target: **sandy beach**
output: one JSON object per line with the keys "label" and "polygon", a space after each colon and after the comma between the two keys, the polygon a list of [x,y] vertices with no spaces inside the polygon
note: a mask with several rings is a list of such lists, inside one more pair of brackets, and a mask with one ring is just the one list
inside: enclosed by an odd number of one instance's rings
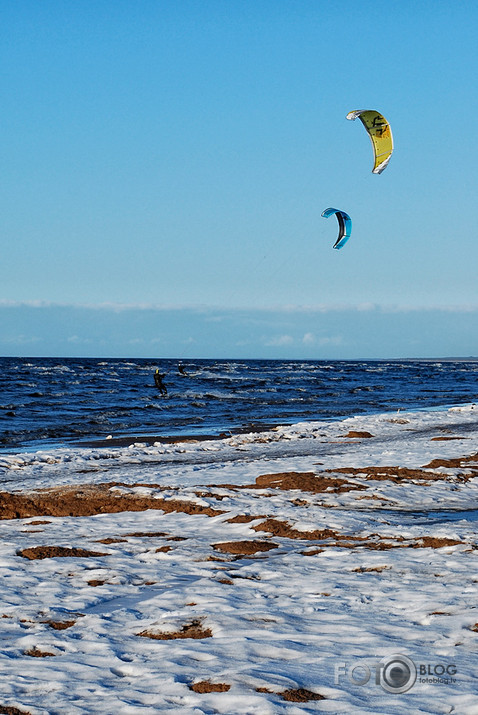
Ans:
{"label": "sandy beach", "polygon": [[477,639],[478,410],[471,405],[445,410],[357,417],[337,422],[308,423],[212,439],[152,440],[114,447],[97,446],[0,456],[4,487],[0,496],[2,668],[0,712],[40,715],[55,713],[292,713],[457,713],[471,715],[477,712]]}

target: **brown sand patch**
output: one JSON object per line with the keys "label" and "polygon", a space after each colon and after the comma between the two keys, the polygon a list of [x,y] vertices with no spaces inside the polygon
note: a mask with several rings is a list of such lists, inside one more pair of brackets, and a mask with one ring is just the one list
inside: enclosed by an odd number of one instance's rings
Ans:
{"label": "brown sand patch", "polygon": [[391,568],[390,566],[382,565],[384,566],[368,567],[359,567],[352,570],[352,572],[362,573],[371,572],[375,572],[379,573],[385,570],[387,570]]}
{"label": "brown sand patch", "polygon": [[196,639],[200,639],[212,637],[212,631],[208,628],[203,628],[202,623],[200,619],[195,619],[190,623],[185,625],[178,631],[171,633],[156,633],[146,630],[137,634],[138,636],[145,637],[155,640],[186,639],[187,638]]}
{"label": "brown sand patch", "polygon": [[41,622],[48,624],[52,629],[61,631],[69,628],[75,625],[76,621],[77,620],[59,621],[48,620]]}
{"label": "brown sand patch", "polygon": [[367,539],[363,537],[349,537],[350,540],[346,541],[347,537],[343,537],[335,543],[324,544],[327,546],[333,546],[345,548],[353,548],[362,547],[371,550],[383,551],[398,548],[441,548],[446,546],[463,545],[467,543],[451,539],[430,537],[422,537],[416,540],[406,540],[400,537],[392,538],[387,536],[385,541],[380,537],[375,540]]}
{"label": "brown sand patch", "polygon": [[412,540],[406,540],[403,536],[393,537],[384,537],[379,534],[372,534],[365,536],[343,535],[331,529],[326,529],[310,531],[301,531],[295,529],[285,522],[271,518],[251,528],[256,531],[266,531],[276,536],[274,537],[318,541],[323,541],[321,548],[300,552],[304,555],[311,556],[322,552],[325,547],[355,548],[359,547],[381,551],[397,548],[441,548],[447,546],[463,545],[467,543],[458,540],[425,536]]}
{"label": "brown sand patch", "polygon": [[297,689],[288,689],[277,694],[280,696],[280,697],[289,702],[304,702],[322,700],[326,698],[320,694],[311,691],[304,688],[299,688]]}
{"label": "brown sand patch", "polygon": [[201,514],[211,516],[216,516],[225,513],[220,511],[194,503],[173,499],[164,499],[130,493],[124,493],[111,489],[118,484],[107,483],[95,485],[65,486],[41,490],[28,493],[21,493],[0,492],[0,519],[26,518],[38,515],[57,516],[88,516],[104,513],[117,513],[127,511],[144,511],[150,509],[160,510],[167,513],[180,512],[194,515]]}
{"label": "brown sand patch", "polygon": [[87,582],[89,586],[93,587],[97,587],[105,584],[106,582],[107,584],[107,580],[103,580],[93,579]]}
{"label": "brown sand patch", "polygon": [[[299,490],[313,493],[330,492],[340,492],[349,491],[353,489],[366,489],[363,485],[355,484],[344,479],[330,476],[325,472],[317,476],[314,472],[280,472],[282,473],[265,474],[257,477],[254,484],[241,485],[227,484],[214,485],[214,486],[234,490],[266,489]],[[270,496],[268,493],[263,497]]]}
{"label": "brown sand patch", "polygon": [[108,556],[109,554],[102,552],[96,552],[76,547],[71,548],[58,546],[39,546],[37,547],[27,548],[17,552],[18,555],[31,560],[61,557],[72,557],[76,558],[95,557]]}
{"label": "brown sand patch", "polygon": [[357,439],[368,438],[372,438],[375,436],[370,433],[371,432],[363,431],[357,431],[351,430],[345,435],[342,436],[345,438],[352,438]]}
{"label": "brown sand patch", "polygon": [[49,524],[52,522],[48,520],[35,520],[28,523],[30,524],[27,525],[44,525]]}
{"label": "brown sand patch", "polygon": [[0,714],[3,715],[31,715],[30,711],[27,711],[21,710],[13,706],[4,706],[0,705]]}
{"label": "brown sand patch", "polygon": [[130,532],[132,533],[127,533],[122,536],[126,537],[151,538],[168,536],[167,532]]}
{"label": "brown sand patch", "polygon": [[166,545],[161,547],[160,547],[155,550],[155,553],[165,553],[169,552],[172,548],[171,546]]}
{"label": "brown sand patch", "polygon": [[200,681],[189,686],[189,689],[197,693],[225,692],[229,691],[231,686],[225,683],[212,683],[209,681]]}
{"label": "brown sand patch", "polygon": [[471,469],[475,474],[478,467],[478,454],[474,454],[458,458],[444,459],[435,459],[423,467],[424,468],[434,469],[441,468],[448,468],[452,469],[461,468]]}
{"label": "brown sand patch", "polygon": [[36,533],[42,533],[45,531],[41,529],[22,529],[21,533],[31,533],[29,534]]}
{"label": "brown sand patch", "polygon": [[167,541],[171,541],[176,542],[187,540],[189,537],[174,536],[172,537],[167,538]]}
{"label": "brown sand patch", "polygon": [[296,506],[303,507],[307,507],[311,504],[307,500],[298,498],[294,499],[290,499],[290,503]]}
{"label": "brown sand patch", "polygon": [[212,498],[218,501],[221,501],[227,497],[227,495],[222,494],[222,495],[212,492],[199,491],[195,491],[194,494],[199,497],[202,498]]}
{"label": "brown sand patch", "polygon": [[251,555],[259,552],[263,552],[278,548],[278,545],[270,541],[252,540],[241,540],[243,541],[225,542],[213,544],[213,548],[222,552],[239,555]]}
{"label": "brown sand patch", "polygon": [[292,527],[286,522],[278,520],[273,518],[269,518],[257,525],[252,527],[253,530],[269,532],[275,536],[278,536],[284,538],[314,540],[323,540],[331,538],[337,538],[341,536],[331,529],[327,529],[308,531],[303,531],[297,530]]}
{"label": "brown sand patch", "polygon": [[382,502],[386,501],[391,502],[393,503],[395,500],[386,497],[382,495],[372,494],[368,494],[366,495],[362,495],[357,497],[357,500],[373,500]]}
{"label": "brown sand patch", "polygon": [[299,490],[314,493],[331,492],[335,493],[349,491],[355,489],[366,489],[362,485],[350,483],[343,479],[330,477],[321,475],[319,476],[312,472],[286,472],[282,473],[267,474],[257,477],[255,481],[255,487],[263,489],[270,488],[285,490]]}
{"label": "brown sand patch", "polygon": [[452,614],[448,612],[438,611],[433,611],[435,612],[431,612],[430,615],[436,615],[451,616]]}
{"label": "brown sand patch", "polygon": [[228,559],[220,558],[215,556],[211,556],[211,555],[204,559],[204,561],[209,562],[209,561],[214,562],[224,563],[228,563],[232,560]]}
{"label": "brown sand patch", "polygon": [[95,543],[101,543],[106,545],[110,544],[119,543],[123,543],[127,542],[127,540],[122,538],[108,537],[105,538],[96,540]]}
{"label": "brown sand patch", "polygon": [[265,519],[267,515],[238,515],[227,520],[226,519],[226,523],[234,524],[237,523],[243,524],[244,523],[249,523],[257,519]]}
{"label": "brown sand patch", "polygon": [[50,652],[44,651],[42,651],[36,647],[34,647],[25,652],[24,650],[24,654],[33,657],[54,657],[55,655],[56,654]]}
{"label": "brown sand patch", "polygon": [[365,479],[383,481],[391,481],[399,484],[410,481],[425,481],[446,480],[447,476],[443,474],[427,471],[424,469],[413,469],[395,466],[386,466],[382,467],[367,467],[361,468],[347,467],[330,470],[326,472],[348,474],[353,475]]}
{"label": "brown sand patch", "polygon": [[466,439],[465,437],[455,436],[439,436],[431,438],[431,441],[445,441],[462,440]]}
{"label": "brown sand patch", "polygon": [[448,538],[440,538],[434,537],[425,536],[417,538],[416,542],[409,544],[413,548],[428,548],[441,548],[447,546],[461,545],[467,543],[462,541]]}
{"label": "brown sand patch", "polygon": [[220,559],[219,556],[209,556],[205,559],[202,560],[205,561],[214,561],[220,564],[227,564],[234,560],[232,559]]}
{"label": "brown sand patch", "polygon": [[475,632],[478,632],[478,623],[475,623],[474,625],[470,627],[471,630]]}

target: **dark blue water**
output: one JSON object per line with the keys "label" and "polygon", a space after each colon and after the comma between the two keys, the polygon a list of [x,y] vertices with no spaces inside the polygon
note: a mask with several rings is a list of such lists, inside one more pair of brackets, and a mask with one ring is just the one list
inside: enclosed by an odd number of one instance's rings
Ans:
{"label": "dark blue water", "polygon": [[[226,361],[198,360],[185,363],[187,377],[179,374],[177,360],[164,361],[112,359],[34,359],[0,358],[0,451],[6,451],[64,445],[113,436],[143,435],[162,436],[213,434],[270,425],[325,419],[339,419],[347,416],[401,409],[417,409],[475,402],[478,398],[478,361]],[[162,397],[154,385],[153,373],[158,366],[164,374],[169,395]]]}

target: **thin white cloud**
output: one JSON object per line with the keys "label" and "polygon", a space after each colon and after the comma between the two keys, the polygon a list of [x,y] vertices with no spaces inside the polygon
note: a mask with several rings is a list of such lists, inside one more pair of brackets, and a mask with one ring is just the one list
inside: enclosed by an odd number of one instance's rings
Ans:
{"label": "thin white cloud", "polygon": [[316,341],[314,334],[310,332],[306,333],[305,333],[302,339],[302,343],[305,345],[313,345]]}
{"label": "thin white cloud", "polygon": [[265,340],[264,343],[267,346],[279,347],[280,346],[291,345],[294,341],[293,337],[289,335],[281,335],[279,336],[273,337]]}
{"label": "thin white cloud", "polygon": [[81,337],[77,335],[73,335],[66,338],[66,342],[73,344],[88,344],[92,343],[92,339],[88,338]]}
{"label": "thin white cloud", "polygon": [[78,303],[58,302],[42,300],[18,300],[0,299],[0,309],[17,308],[29,308],[40,309],[59,308],[63,309],[101,311],[118,313],[132,311],[183,312],[206,315],[208,321],[222,321],[226,315],[248,314],[252,316],[263,313],[292,315],[297,314],[319,314],[355,312],[408,313],[426,312],[469,313],[478,312],[478,304],[441,304],[425,305],[363,303],[354,304],[346,303],[314,304],[303,305],[283,304],[256,306],[242,306],[228,307],[213,305],[138,303],[117,303],[111,302],[95,303]]}
{"label": "thin white cloud", "polygon": [[29,336],[22,334],[14,336],[8,336],[2,339],[2,342],[13,345],[24,345],[37,343],[42,341],[43,339],[39,337],[35,336]]}
{"label": "thin white cloud", "polygon": [[335,336],[331,337],[321,337],[318,341],[319,345],[324,346],[329,345],[335,346],[343,344],[343,338],[340,336]]}

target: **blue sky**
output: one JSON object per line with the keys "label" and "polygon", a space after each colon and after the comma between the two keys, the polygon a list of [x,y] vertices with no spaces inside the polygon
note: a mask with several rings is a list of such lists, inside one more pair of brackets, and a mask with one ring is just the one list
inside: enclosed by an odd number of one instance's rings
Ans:
{"label": "blue sky", "polygon": [[[478,322],[476,214],[478,94],[476,90],[478,5],[467,2],[272,0],[118,0],[114,1],[6,0],[0,6],[3,40],[0,48],[2,107],[0,126],[2,269],[0,296],[0,355],[104,355],[162,357],[297,357],[320,358],[461,356],[478,355]],[[391,122],[396,148],[389,166],[380,176],[372,175],[372,149],[361,123],[344,120],[350,109],[377,108]],[[353,236],[341,251],[331,250],[337,234],[336,221],[319,216],[328,205],[344,209],[353,219]]]}

